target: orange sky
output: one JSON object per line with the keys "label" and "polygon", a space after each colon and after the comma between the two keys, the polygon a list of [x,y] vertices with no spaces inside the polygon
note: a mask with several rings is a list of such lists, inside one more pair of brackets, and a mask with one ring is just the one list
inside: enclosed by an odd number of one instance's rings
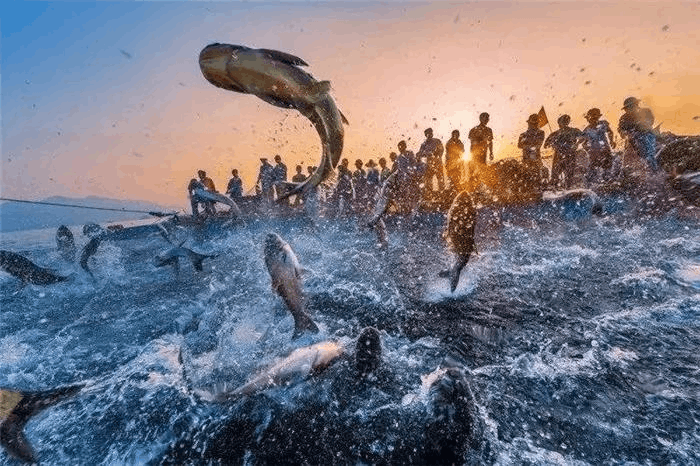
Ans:
{"label": "orange sky", "polygon": [[[260,156],[282,155],[292,174],[295,163],[316,163],[320,156],[319,138],[308,122],[295,111],[276,108],[254,97],[218,89],[204,81],[196,61],[201,48],[214,41],[283,50],[301,57],[310,64],[308,71],[319,80],[331,80],[336,102],[348,119],[344,157],[365,159],[388,155],[402,138],[409,139],[409,149],[417,150],[428,125],[443,142],[456,127],[464,138],[482,111],[490,112],[497,158],[518,155],[513,145],[528,116],[544,104],[553,126],[560,113],[571,114],[573,126],[584,127],[583,112],[596,105],[616,128],[622,100],[629,95],[641,97],[665,129],[682,134],[700,134],[700,5],[696,3],[618,3],[614,2],[520,3],[485,1],[470,3],[356,4],[150,3],[131,17],[127,5],[121,15],[96,9],[76,16],[83,28],[77,35],[69,20],[57,21],[52,32],[50,11],[15,35],[3,38],[2,99],[3,135],[2,196],[36,199],[55,194],[79,196],[90,195],[149,200],[165,204],[187,206],[185,187],[198,168],[206,169],[223,191],[232,168],[240,168],[247,191],[255,181]],[[58,44],[65,60],[46,53],[46,42]],[[30,42],[23,38],[42,22],[42,33]],[[59,40],[69,27],[74,32]]]}

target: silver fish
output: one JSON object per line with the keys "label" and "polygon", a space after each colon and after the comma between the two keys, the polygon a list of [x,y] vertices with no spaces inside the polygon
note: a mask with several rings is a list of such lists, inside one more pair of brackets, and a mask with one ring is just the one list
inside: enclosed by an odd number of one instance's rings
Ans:
{"label": "silver fish", "polygon": [[37,285],[48,285],[68,280],[68,277],[58,275],[52,270],[38,266],[22,255],[10,251],[0,250],[0,269],[22,280],[23,284],[30,283]]}
{"label": "silver fish", "polygon": [[272,287],[275,292],[280,295],[289,309],[294,319],[295,324],[294,339],[306,330],[316,333],[319,329],[305,311],[305,300],[302,290],[302,269],[295,254],[288,243],[275,233],[269,233],[265,241],[264,259],[272,281]]}
{"label": "silver fish", "polygon": [[199,62],[202,73],[209,82],[218,87],[240,93],[252,94],[273,105],[284,108],[293,108],[299,111],[313,123],[321,139],[322,147],[322,157],[317,169],[305,182],[281,196],[279,200],[298,194],[303,194],[327,179],[337,165],[342,153],[344,140],[344,132],[343,123],[348,124],[347,120],[337,108],[335,102],[329,94],[331,84],[327,81],[318,81],[299,67],[309,65],[303,60],[288,53],[267,49],[252,49],[244,46],[214,43],[207,46],[200,52]]}
{"label": "silver fish", "polygon": [[468,262],[471,255],[476,250],[474,240],[477,211],[470,193],[465,190],[456,196],[448,212],[443,236],[448,242],[451,248],[457,257],[455,265],[450,269],[439,274],[443,277],[449,277],[451,292],[454,292],[458,284],[461,271]]}

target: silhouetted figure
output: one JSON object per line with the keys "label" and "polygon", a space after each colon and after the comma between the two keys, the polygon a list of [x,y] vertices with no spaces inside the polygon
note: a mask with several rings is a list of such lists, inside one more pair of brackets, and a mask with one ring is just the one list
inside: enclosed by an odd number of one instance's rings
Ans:
{"label": "silhouetted figure", "polygon": [[[386,159],[382,157],[382,158],[379,159],[380,181],[382,184],[388,178],[391,173],[391,170],[387,167],[387,163]],[[392,152],[392,154],[396,154],[394,153]],[[395,161],[395,156],[394,159]],[[392,162],[393,164],[393,159]]]}
{"label": "silhouetted figure", "polygon": [[349,168],[349,160],[345,157],[338,166],[337,182],[334,194],[333,195],[336,207],[336,211],[338,215],[345,215],[348,211],[354,198],[354,189],[352,181],[352,174]]}
{"label": "silhouetted figure", "polygon": [[420,198],[419,186],[421,178],[422,167],[413,152],[408,150],[406,142],[402,140],[398,144],[399,153],[394,164],[396,174],[397,196],[399,203],[400,210],[410,212],[414,210],[418,203]]}
{"label": "silhouetted figure", "polygon": [[536,162],[541,164],[541,158],[540,149],[544,140],[544,132],[538,128],[539,119],[537,114],[531,114],[527,121],[528,125],[528,129],[524,132],[520,134],[518,142],[518,148],[522,149],[524,162]]}
{"label": "silhouetted figure", "polygon": [[267,158],[263,157],[260,158],[261,164],[258,177],[256,184],[258,191],[261,195],[264,202],[271,204],[273,200],[273,187],[275,179],[274,169],[272,165],[269,163]]}
{"label": "silhouetted figure", "polygon": [[370,206],[376,199],[376,197],[381,186],[381,175],[376,163],[372,158],[367,162],[366,191],[366,199],[365,206]]}
{"label": "silhouetted figure", "polygon": [[354,211],[359,212],[365,209],[367,204],[367,181],[366,179],[367,175],[364,169],[362,160],[357,159],[355,163],[356,170],[353,173],[352,178],[355,194]]}
{"label": "silhouetted figure", "polygon": [[[292,182],[298,183],[302,183],[303,182],[307,179],[306,175],[303,174],[303,168],[301,165],[297,165],[295,169],[296,169],[296,173],[292,178]],[[300,195],[296,195],[295,198],[293,205],[296,206],[300,205],[302,200]]]}
{"label": "silhouetted figure", "polygon": [[394,152],[391,152],[389,156],[389,159],[392,164],[390,171],[393,172],[395,171],[396,167],[395,163],[398,156],[398,154]]}
{"label": "silhouetted figure", "polygon": [[232,199],[237,202],[242,198],[243,194],[242,180],[237,169],[232,169],[232,177],[229,181],[227,187],[226,194]]}
{"label": "silhouetted figure", "polygon": [[490,119],[489,113],[484,112],[479,115],[480,124],[471,129],[468,136],[470,142],[471,160],[483,165],[486,165],[487,161],[487,153],[490,157],[489,160],[493,161],[493,132],[487,125]]}
{"label": "silhouetted figure", "polygon": [[[550,182],[552,186],[557,187],[561,185],[566,189],[571,188],[575,174],[576,162],[576,150],[578,146],[582,141],[583,133],[576,128],[568,127],[571,120],[570,115],[561,115],[557,121],[559,126],[558,130],[551,133],[546,139],[544,143],[544,148],[551,147],[554,149],[554,156]],[[564,180],[563,185],[560,181],[560,176],[564,173]]]}
{"label": "silhouetted figure", "polygon": [[433,192],[433,178],[437,178],[438,191],[444,191],[444,180],[442,156],[444,151],[443,143],[438,139],[433,137],[433,132],[432,128],[427,128],[424,132],[426,139],[421,145],[417,155],[419,160],[425,159],[425,171],[424,178],[426,194]]}
{"label": "silhouetted figure", "polygon": [[539,188],[548,178],[546,168],[542,165],[540,150],[544,140],[544,131],[539,129],[539,119],[537,114],[531,114],[527,121],[528,125],[528,129],[519,136],[518,146],[523,152],[523,163],[531,179],[526,182]]}
{"label": "silhouetted figure", "polygon": [[463,155],[465,151],[464,145],[460,138],[459,130],[454,129],[451,134],[451,138],[445,143],[445,166],[447,177],[453,190],[457,190],[461,185],[462,180],[461,180],[464,167]]}
{"label": "silhouetted figure", "polygon": [[586,175],[586,179],[589,185],[598,178],[598,170],[602,169],[602,178],[607,179],[612,168],[613,160],[612,150],[615,146],[614,134],[607,121],[601,120],[602,114],[598,108],[592,108],[584,115],[589,124],[583,129],[584,142],[583,146],[589,157],[589,163]]}
{"label": "silhouetted figure", "polygon": [[193,217],[198,218],[200,217],[199,204],[205,205],[205,212],[207,200],[203,199],[198,196],[196,191],[199,189],[206,190],[206,188],[202,182],[194,178],[190,180],[187,188],[188,192],[188,197],[190,198],[192,213]]}
{"label": "silhouetted figure", "polygon": [[623,138],[627,141],[627,152],[633,152],[640,158],[645,161],[650,169],[654,171],[658,170],[658,164],[656,158],[656,137],[653,130],[654,117],[650,109],[640,107],[640,100],[634,97],[629,97],[625,99],[623,109],[625,113],[620,118],[618,127],[618,131]]}

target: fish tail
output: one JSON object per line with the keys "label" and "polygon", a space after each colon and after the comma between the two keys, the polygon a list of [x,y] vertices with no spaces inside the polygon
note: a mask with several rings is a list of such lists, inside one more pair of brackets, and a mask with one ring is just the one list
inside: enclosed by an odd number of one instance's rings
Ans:
{"label": "fish tail", "polygon": [[461,271],[465,267],[469,260],[470,254],[458,258],[457,262],[451,271],[450,276],[450,289],[453,294],[459,282]]}
{"label": "fish tail", "polygon": [[313,101],[321,100],[323,98],[329,93],[331,89],[331,85],[330,81],[325,80],[323,81],[317,82],[313,84],[309,87],[309,93],[311,96]]}
{"label": "fish tail", "polygon": [[319,331],[318,327],[308,315],[308,314],[302,312],[294,315],[295,325],[295,330],[292,338],[297,338],[306,331],[313,333],[318,333]]}
{"label": "fish tail", "polygon": [[0,389],[0,419],[5,419],[0,425],[0,443],[10,455],[26,462],[35,462],[35,454],[24,434],[24,427],[31,417],[43,409],[61,402],[77,393],[83,388],[84,384],[79,384],[43,392],[23,392]]}

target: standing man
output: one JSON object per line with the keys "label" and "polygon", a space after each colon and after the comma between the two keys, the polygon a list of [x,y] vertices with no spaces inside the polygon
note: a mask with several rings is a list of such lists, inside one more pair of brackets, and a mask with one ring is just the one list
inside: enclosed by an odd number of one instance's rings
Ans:
{"label": "standing man", "polygon": [[489,160],[493,162],[493,132],[487,125],[490,119],[490,115],[484,112],[479,115],[480,124],[471,129],[468,136],[470,143],[471,160],[483,165],[487,165],[487,153],[489,156]]}
{"label": "standing man", "polygon": [[464,145],[460,138],[460,132],[456,129],[452,131],[451,138],[445,143],[445,166],[447,177],[450,182],[450,186],[453,191],[459,190],[461,185],[461,180],[463,168],[463,155],[465,151]]}
{"label": "standing man", "polygon": [[654,117],[650,109],[640,107],[640,100],[634,97],[629,97],[624,100],[623,109],[625,113],[620,117],[618,128],[618,132],[627,142],[626,152],[634,152],[640,158],[645,161],[649,168],[655,172],[658,168],[658,164],[656,158],[656,139],[653,129]]}
{"label": "standing man", "polygon": [[544,143],[544,148],[553,147],[554,151],[554,156],[550,184],[555,187],[560,186],[560,177],[563,172],[564,180],[563,185],[565,189],[571,188],[575,172],[576,162],[576,150],[582,139],[583,133],[576,128],[569,127],[570,119],[570,115],[561,115],[557,121],[559,126],[558,130],[551,133],[546,139]]}
{"label": "standing man", "polygon": [[[287,166],[283,163],[280,155],[275,155],[274,160],[276,164],[273,168],[273,183],[283,182],[287,182]],[[277,195],[279,198],[282,194],[282,191],[280,191],[280,188],[276,188],[277,190]],[[284,199],[283,203],[288,205],[288,199]]]}
{"label": "standing man", "polygon": [[[387,166],[387,162],[385,158],[381,157],[380,159],[379,157],[380,177],[380,184],[383,184],[386,179],[388,178],[391,173],[391,171]],[[396,154],[394,153],[392,152],[392,154]]]}
{"label": "standing man", "polygon": [[590,185],[597,177],[598,169],[602,168],[604,180],[608,176],[613,164],[613,160],[612,149],[616,146],[614,138],[614,134],[607,121],[601,120],[602,114],[598,108],[592,108],[584,115],[589,124],[583,129],[584,143],[584,148],[589,156],[589,164],[586,176],[586,180]]}
{"label": "standing man", "polygon": [[[297,183],[302,183],[308,178],[302,173],[303,168],[301,165],[297,165],[296,168],[296,173],[292,178],[292,182]],[[300,195],[296,195],[295,198],[293,205],[296,206],[300,205],[302,200]]]}
{"label": "standing man", "polygon": [[419,159],[425,158],[426,162],[425,175],[424,179],[426,196],[428,191],[433,192],[433,178],[437,176],[438,189],[441,193],[444,189],[444,180],[442,156],[444,151],[443,143],[438,139],[433,137],[433,132],[432,128],[427,128],[424,133],[426,139],[422,144],[417,155]]}
{"label": "standing man", "polygon": [[518,142],[518,148],[522,149],[523,153],[523,161],[527,163],[535,162],[541,165],[541,158],[540,149],[544,140],[544,132],[538,128],[539,119],[537,114],[531,114],[527,121],[528,125],[528,129],[524,132],[520,134]]}
{"label": "standing man", "polygon": [[263,201],[268,204],[272,204],[273,198],[274,168],[269,162],[267,158],[263,157],[260,158],[261,164],[259,171],[259,175],[256,184],[259,194],[261,194]]}
{"label": "standing man", "polygon": [[226,193],[232,199],[237,202],[242,198],[243,191],[242,186],[242,181],[240,177],[237,169],[233,169],[231,173],[232,173],[232,177],[229,181],[227,187]]}
{"label": "standing man", "polygon": [[337,168],[337,182],[334,194],[333,195],[336,207],[336,215],[342,216],[346,215],[351,205],[354,198],[354,189],[352,179],[352,173],[349,169],[349,161],[347,158],[343,158]]}
{"label": "standing man", "polygon": [[356,170],[352,173],[352,181],[355,192],[354,210],[357,212],[363,211],[366,207],[367,186],[366,173],[363,167],[363,163],[361,159],[357,159],[355,163]]}

